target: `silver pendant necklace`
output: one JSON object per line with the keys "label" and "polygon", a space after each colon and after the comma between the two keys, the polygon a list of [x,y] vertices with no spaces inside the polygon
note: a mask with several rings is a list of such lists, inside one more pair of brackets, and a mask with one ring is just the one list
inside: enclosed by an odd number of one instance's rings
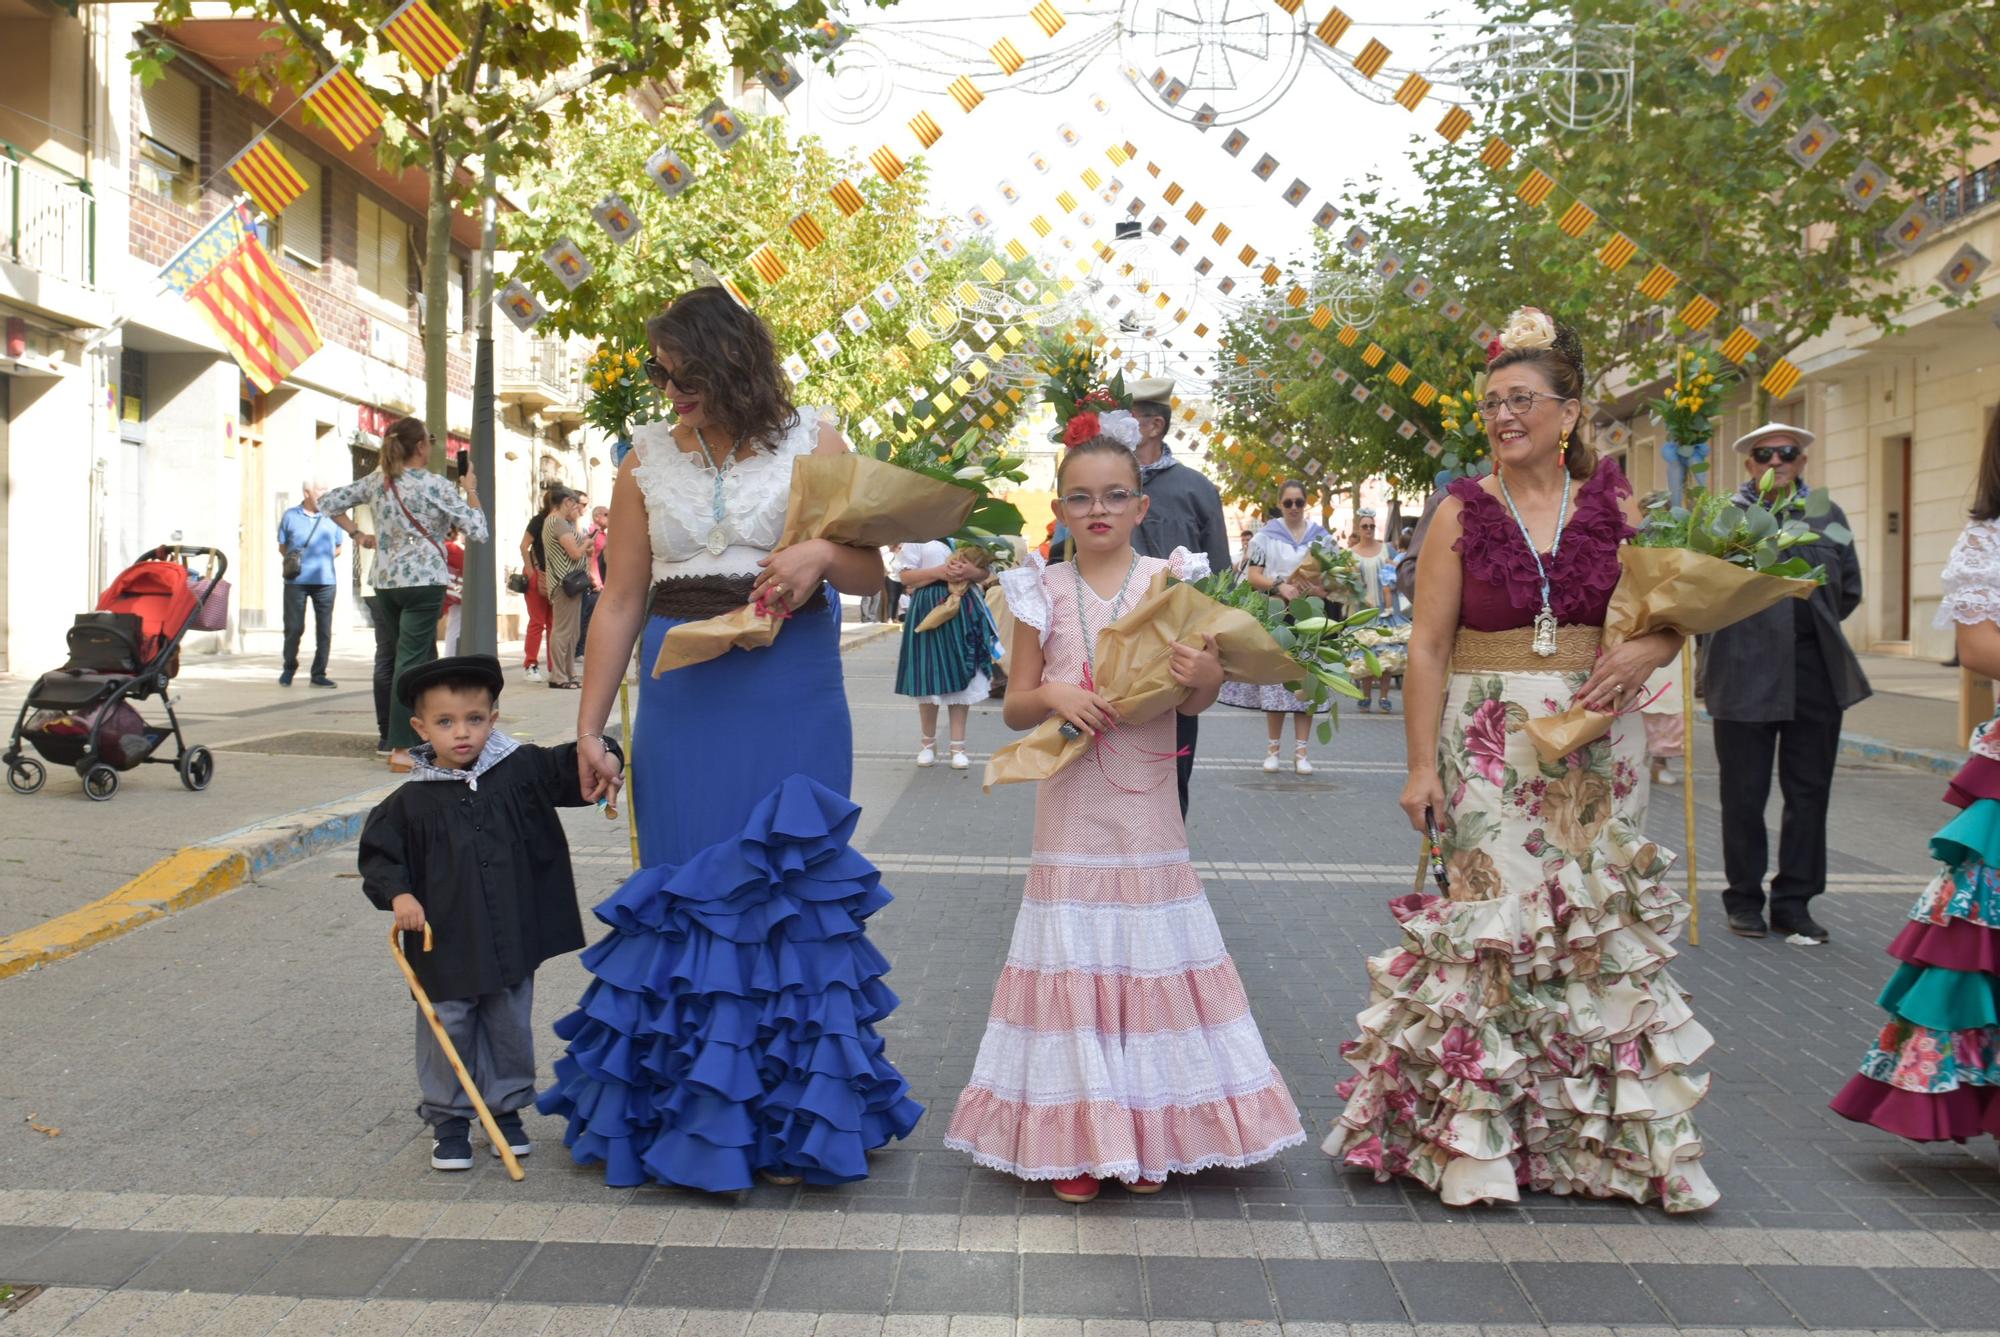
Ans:
{"label": "silver pendant necklace", "polygon": [[[1552,657],[1558,652],[1557,621],[1551,607],[1549,578],[1541,553],[1537,550],[1527,526],[1509,491],[1503,472],[1499,477],[1500,488],[1507,507],[1515,520],[1537,569],[1540,586],[1541,606],[1533,621],[1532,652],[1540,657]],[[1571,480],[1565,475],[1563,495],[1557,518],[1555,538],[1548,556],[1552,562],[1559,553],[1570,498]]]}
{"label": "silver pendant necklace", "polygon": [[[712,527],[706,539],[705,547],[710,556],[719,557],[730,544],[724,525],[726,510],[724,491],[724,469],[717,462],[700,427],[696,426],[693,430],[700,448],[713,476],[711,500]],[[739,436],[731,447],[726,463],[733,465],[742,442]]]}

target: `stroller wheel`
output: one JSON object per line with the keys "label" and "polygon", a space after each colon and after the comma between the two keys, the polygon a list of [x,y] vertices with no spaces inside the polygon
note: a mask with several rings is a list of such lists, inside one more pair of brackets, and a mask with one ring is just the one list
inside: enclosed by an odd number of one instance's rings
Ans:
{"label": "stroller wheel", "polygon": [[25,758],[9,764],[7,776],[9,787],[21,795],[36,793],[44,784],[46,777],[45,767],[38,761],[32,758]]}
{"label": "stroller wheel", "polygon": [[107,764],[99,763],[89,768],[83,777],[85,794],[94,801],[106,801],[112,798],[117,791],[120,781],[118,772]]}
{"label": "stroller wheel", "polygon": [[176,765],[182,782],[188,790],[198,792],[205,789],[212,779],[214,768],[214,759],[209,749],[202,745],[195,745],[182,755]]}

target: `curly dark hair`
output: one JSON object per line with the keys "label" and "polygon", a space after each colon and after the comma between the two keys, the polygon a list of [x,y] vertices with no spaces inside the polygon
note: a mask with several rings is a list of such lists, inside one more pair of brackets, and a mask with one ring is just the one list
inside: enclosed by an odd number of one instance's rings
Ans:
{"label": "curly dark hair", "polygon": [[768,327],[759,316],[739,305],[723,288],[711,286],[688,291],[647,322],[647,339],[656,354],[671,354],[687,379],[686,388],[697,390],[710,417],[721,427],[768,448],[800,421]]}
{"label": "curly dark hair", "polygon": [[1551,347],[1531,349],[1502,349],[1488,361],[1488,376],[1510,366],[1529,365],[1539,369],[1558,395],[1579,402],[1579,421],[1563,458],[1572,479],[1585,480],[1591,477],[1597,465],[1597,453],[1590,441],[1587,417],[1581,411],[1585,381],[1584,356],[1580,338],[1572,327],[1550,317],[1556,331],[1555,341]]}

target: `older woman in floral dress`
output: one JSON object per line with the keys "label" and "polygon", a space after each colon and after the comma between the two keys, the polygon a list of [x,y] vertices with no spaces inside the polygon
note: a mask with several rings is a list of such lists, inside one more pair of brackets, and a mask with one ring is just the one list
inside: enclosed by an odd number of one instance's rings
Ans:
{"label": "older woman in floral dress", "polygon": [[1664,881],[1672,857],[1644,837],[1644,737],[1637,714],[1621,714],[1607,735],[1553,764],[1542,764],[1521,725],[1580,701],[1597,709],[1630,711],[1648,674],[1680,651],[1678,635],[1636,637],[1600,653],[1601,624],[1620,571],[1618,549],[1639,517],[1622,472],[1581,440],[1582,353],[1574,334],[1530,307],[1518,313],[1491,350],[1482,407],[1498,471],[1453,484],[1423,547],[1406,691],[1409,776],[1401,804],[1418,831],[1436,825],[1446,893],[1393,902],[1405,940],[1369,961],[1372,997],[1343,1053],[1359,1071],[1339,1087],[1348,1103],[1323,1148],[1347,1166],[1416,1179],[1452,1205],[1519,1199],[1522,1188],[1660,1203],[1675,1212],[1714,1202],[1690,1110],[1705,1096],[1709,1078],[1689,1072],[1712,1042],[1665,968],[1686,904]]}

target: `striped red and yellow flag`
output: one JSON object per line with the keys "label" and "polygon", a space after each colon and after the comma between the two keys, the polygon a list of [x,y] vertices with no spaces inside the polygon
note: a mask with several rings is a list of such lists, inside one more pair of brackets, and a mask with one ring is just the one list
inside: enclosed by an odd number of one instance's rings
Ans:
{"label": "striped red and yellow flag", "polygon": [[1639,282],[1638,289],[1642,295],[1653,301],[1663,301],[1679,284],[1679,276],[1664,264],[1656,263]]}
{"label": "striped red and yellow flag", "polygon": [[229,174],[268,216],[275,217],[307,190],[308,186],[303,177],[290,163],[274,139],[262,135],[240,154],[228,167]]}
{"label": "striped red and yellow flag", "polygon": [[867,202],[850,180],[843,180],[830,189],[829,195],[844,216],[854,217],[865,209]]}
{"label": "striped red and yellow flag", "polygon": [[1607,268],[1614,272],[1622,270],[1636,254],[1637,244],[1622,233],[1617,233],[1601,247],[1597,254],[1598,260]]}
{"label": "striped red and yellow flag", "polygon": [[761,281],[768,285],[775,284],[785,276],[789,267],[780,255],[767,244],[758,247],[750,256],[748,262]]}
{"label": "striped red and yellow flag", "polygon": [[1294,286],[1288,293],[1286,297],[1286,305],[1293,309],[1301,309],[1309,299],[1310,294],[1302,287]]}
{"label": "striped red and yellow flag", "polygon": [[1165,203],[1169,205],[1176,205],[1185,192],[1183,187],[1176,181],[1168,185],[1163,193]]}
{"label": "striped red and yellow flag", "polygon": [[1333,314],[1330,308],[1324,305],[1319,305],[1308,320],[1315,330],[1323,332],[1330,324],[1333,318]]}
{"label": "striped red and yellow flag", "polygon": [[1000,283],[1006,279],[1006,269],[994,258],[989,256],[982,264],[978,272],[990,283]]}
{"label": "striped red and yellow flag", "polygon": [[1066,213],[1074,212],[1078,205],[1077,198],[1070,192],[1065,190],[1058,193],[1056,200],[1057,205]]}
{"label": "striped red and yellow flag", "polygon": [[1427,407],[1437,399],[1438,392],[1434,386],[1427,381],[1422,381],[1412,393],[1412,400],[1421,407]]}
{"label": "striped red and yellow flag", "polygon": [[964,112],[971,113],[984,99],[984,93],[966,76],[958,76],[948,87],[948,91]]}
{"label": "striped red and yellow flag", "polygon": [[1099,189],[1103,183],[1103,179],[1100,173],[1093,167],[1086,167],[1080,174],[1079,178],[1086,188],[1094,191]]}
{"label": "striped red and yellow flag", "polygon": [[1319,40],[1330,47],[1336,47],[1351,25],[1353,20],[1337,7],[1330,10],[1317,26],[1314,31]]}
{"label": "striped red and yellow flag", "polygon": [[1066,18],[1058,8],[1047,0],[1041,0],[1030,10],[1030,16],[1047,37],[1053,38],[1066,24]]}
{"label": "striped red and yellow flag", "polygon": [[1207,211],[1205,206],[1198,202],[1194,202],[1190,206],[1186,214],[1187,221],[1191,224],[1198,224],[1205,216]]}
{"label": "striped red and yellow flag", "polygon": [[245,209],[231,208],[210,224],[161,276],[167,285],[196,306],[216,331],[248,379],[264,394],[272,391],[323,345],[311,316],[249,227]]}
{"label": "striped red and yellow flag", "polygon": [[385,115],[351,71],[340,66],[307,89],[303,101],[326,126],[345,149],[352,151],[368,139],[382,124]]}
{"label": "striped red and yellow flag", "polygon": [[1114,144],[1106,149],[1106,156],[1113,166],[1121,166],[1133,156],[1125,148]]}
{"label": "striped red and yellow flag", "polygon": [[1004,75],[1011,76],[1017,73],[1025,63],[1025,59],[1015,44],[1008,38],[1003,38],[989,48],[989,54]]}
{"label": "striped red and yellow flag", "polygon": [[1409,74],[1395,92],[1393,100],[1413,112],[1417,111],[1433,86],[1431,82],[1415,72]]}
{"label": "striped red and yellow flag", "polygon": [[1386,350],[1379,345],[1371,341],[1361,354],[1362,362],[1371,368],[1380,364],[1386,356]]}
{"label": "striped red and yellow flag", "polygon": [[1005,252],[1011,260],[1017,263],[1025,262],[1029,257],[1030,253],[1024,244],[1017,239],[1011,239],[1005,246]]}
{"label": "striped red and yellow flag", "polygon": [[1481,151],[1480,161],[1496,172],[1505,169],[1512,161],[1515,155],[1515,149],[1501,138],[1496,136],[1489,139]]}
{"label": "striped red and yellow flag", "polygon": [[1398,361],[1391,368],[1387,375],[1388,380],[1395,385],[1400,386],[1406,383],[1412,373],[1409,367]]}
{"label": "striped red and yellow flag", "polygon": [[1257,257],[1258,251],[1252,246],[1246,244],[1239,253],[1239,263],[1247,267],[1252,264]]}
{"label": "striped red and yellow flag", "polygon": [[1719,313],[1719,305],[1704,295],[1697,294],[1687,302],[1678,314],[1678,319],[1690,330],[1698,333],[1706,329]]}
{"label": "striped red and yellow flag", "polygon": [[1053,229],[1051,224],[1044,215],[1038,214],[1030,220],[1030,226],[1038,236],[1045,239],[1050,235]]}
{"label": "striped red and yellow flag", "polygon": [[1472,115],[1460,106],[1453,106],[1442,119],[1437,128],[1437,132],[1450,143],[1456,143],[1472,126]]}
{"label": "striped red and yellow flag", "polygon": [[893,182],[899,178],[906,169],[902,161],[886,144],[874,151],[869,157],[869,162],[885,181]]}
{"label": "striped red and yellow flag", "polygon": [[1358,341],[1359,335],[1358,329],[1351,325],[1345,325],[1338,333],[1336,337],[1343,346],[1351,347]]}
{"label": "striped red and yellow flag", "polygon": [[1289,15],[1296,15],[1302,6],[1304,0],[1274,0],[1278,7]]}
{"label": "striped red and yellow flag", "polygon": [[1228,225],[1218,223],[1212,235],[1214,242],[1218,245],[1224,244],[1233,232]]}
{"label": "striped red and yellow flag", "polygon": [[1385,64],[1391,53],[1389,49],[1377,39],[1371,38],[1365,47],[1354,59],[1354,66],[1365,78],[1373,80]]}
{"label": "striped red and yellow flag", "polygon": [[1782,399],[1797,385],[1802,375],[1801,371],[1786,359],[1781,357],[1772,367],[1760,383],[1760,388],[1769,393],[1773,398]]}
{"label": "striped red and yellow flag", "polygon": [[812,252],[826,241],[827,235],[823,228],[810,212],[802,212],[791,218],[787,228],[793,236],[807,252]]}
{"label": "striped red and yellow flag", "polygon": [[1598,219],[1597,213],[1581,201],[1576,201],[1566,210],[1557,223],[1559,230],[1573,238],[1580,238],[1595,225]]}
{"label": "striped red and yellow flag", "polygon": [[1531,206],[1536,207],[1542,206],[1554,189],[1556,184],[1555,180],[1537,167],[1518,185],[1516,192],[1518,197]]}
{"label": "striped red and yellow flag", "polygon": [[1723,356],[1732,362],[1742,366],[1761,344],[1761,338],[1744,327],[1739,325],[1723,343],[1719,350]]}
{"label": "striped red and yellow flag", "polygon": [[943,130],[928,111],[922,111],[909,120],[908,126],[923,147],[927,149],[933,146],[942,135]]}
{"label": "striped red and yellow flag", "polygon": [[424,0],[405,0],[382,25],[380,33],[427,78],[437,78],[461,55],[465,47]]}

